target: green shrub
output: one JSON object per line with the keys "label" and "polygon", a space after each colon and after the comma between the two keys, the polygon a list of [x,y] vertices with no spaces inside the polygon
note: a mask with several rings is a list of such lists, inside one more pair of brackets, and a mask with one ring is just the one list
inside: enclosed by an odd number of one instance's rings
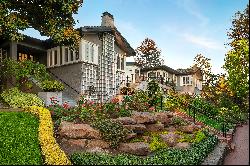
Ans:
{"label": "green shrub", "polygon": [[0,139],[0,165],[42,165],[42,156],[40,150],[39,142],[38,137],[38,130],[39,122],[37,118],[28,113],[22,112],[0,112],[0,126],[1,130]]}
{"label": "green shrub", "polygon": [[99,130],[100,130],[101,134],[102,134],[102,138],[107,141],[110,142],[111,147],[115,148],[116,147],[117,147],[120,142],[124,141],[125,137],[127,136],[128,130],[122,127],[124,126],[121,123],[115,122],[109,119],[101,118],[96,118],[91,124],[91,126]]}
{"label": "green shrub", "polygon": [[49,80],[44,80],[43,82],[42,80],[41,87],[45,92],[50,92],[63,91],[64,89],[64,85],[60,82],[56,80],[51,81]]}
{"label": "green shrub", "polygon": [[44,104],[43,102],[37,95],[28,93],[24,93],[19,90],[17,89],[19,88],[10,88],[12,89],[5,90],[1,95],[1,96],[5,102],[9,104],[11,107],[16,108],[24,108],[24,107],[36,105],[37,106],[43,106]]}
{"label": "green shrub", "polygon": [[164,148],[159,150],[155,152],[154,156],[143,157],[143,158],[138,156],[125,154],[114,155],[93,153],[75,153],[70,156],[72,161],[76,165],[200,165],[205,158],[214,148],[218,141],[217,137],[209,135],[205,140],[197,144],[192,144],[189,149],[184,149]]}
{"label": "green shrub", "polygon": [[161,136],[156,135],[158,136],[153,136],[151,139],[149,146],[150,150],[153,151],[159,150],[167,147],[167,144],[163,142],[163,140],[159,137]]}
{"label": "green shrub", "polygon": [[181,126],[189,124],[184,120],[183,119],[176,116],[175,115],[172,119],[172,123],[175,125],[180,125]]}

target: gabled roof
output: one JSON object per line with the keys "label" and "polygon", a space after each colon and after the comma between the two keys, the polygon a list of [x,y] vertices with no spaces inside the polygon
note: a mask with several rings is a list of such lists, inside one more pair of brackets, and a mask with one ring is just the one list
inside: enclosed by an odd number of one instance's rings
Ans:
{"label": "gabled roof", "polygon": [[163,70],[173,74],[179,74],[179,72],[165,65],[160,66],[155,67],[145,68],[141,69],[142,72],[152,71],[157,70]]}
{"label": "gabled roof", "polygon": [[135,51],[117,29],[116,27],[99,26],[85,26],[80,28],[79,28],[81,32],[82,35],[90,33],[101,33],[108,32],[112,33],[115,37],[115,42],[120,48],[126,52],[127,52],[127,57],[130,56],[134,56],[136,55]]}

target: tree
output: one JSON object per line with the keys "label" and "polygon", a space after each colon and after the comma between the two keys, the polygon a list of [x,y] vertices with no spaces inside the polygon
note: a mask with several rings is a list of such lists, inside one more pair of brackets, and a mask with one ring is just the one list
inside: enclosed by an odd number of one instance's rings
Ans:
{"label": "tree", "polygon": [[49,36],[57,44],[70,45],[68,46],[78,45],[80,37],[79,32],[74,29],[75,21],[73,18],[73,14],[77,14],[79,8],[82,4],[84,0],[72,0],[68,1],[62,0],[48,0],[44,1],[30,0],[1,0],[0,5],[0,38],[18,41],[23,39],[23,35],[18,32],[20,30],[24,30],[28,28],[33,28],[39,31],[42,36]]}
{"label": "tree", "polygon": [[201,71],[201,73],[203,77],[203,81],[206,82],[210,78],[212,73],[211,72],[211,65],[210,60],[212,59],[207,58],[201,54],[197,54],[195,58],[194,59],[194,65],[192,66],[196,66],[198,70],[199,68]]}
{"label": "tree", "polygon": [[233,48],[238,45],[236,44],[237,40],[244,39],[249,39],[249,4],[248,4],[245,10],[242,12],[239,11],[235,13],[234,18],[233,16],[232,26],[227,33],[228,38],[231,40],[230,43],[227,43]]}
{"label": "tree", "polygon": [[229,83],[229,87],[232,91],[234,95],[234,100],[238,106],[243,109],[243,108],[248,109],[249,105],[248,103],[249,95],[249,5],[247,5],[246,9],[242,12],[238,11],[235,15],[235,16],[232,22],[232,26],[227,34],[229,39],[231,40],[229,44],[232,48],[231,49],[226,55],[225,60],[224,58],[225,63],[223,67],[227,72],[228,76]]}
{"label": "tree", "polygon": [[141,46],[137,47],[136,52],[135,63],[136,61],[137,65],[143,68],[148,67],[152,67],[159,66],[163,65],[164,62],[163,59],[160,58],[161,52],[156,45],[156,44],[152,39],[146,38],[141,44]]}

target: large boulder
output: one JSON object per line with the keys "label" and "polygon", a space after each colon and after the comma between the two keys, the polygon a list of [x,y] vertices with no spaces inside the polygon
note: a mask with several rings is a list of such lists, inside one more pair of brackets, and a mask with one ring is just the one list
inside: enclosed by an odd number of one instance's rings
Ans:
{"label": "large boulder", "polygon": [[172,132],[167,133],[169,134],[160,134],[160,136],[165,143],[169,146],[172,147],[176,145],[177,143],[177,141],[180,137],[181,136]]}
{"label": "large boulder", "polygon": [[89,140],[85,139],[69,139],[68,141],[67,139],[67,144],[74,148],[78,148],[82,149],[86,148],[87,142]]}
{"label": "large boulder", "polygon": [[59,127],[59,135],[63,137],[70,138],[74,138],[91,139],[101,139],[101,136],[99,131],[91,127],[90,125],[86,124],[75,124],[71,122],[62,121]]}
{"label": "large boulder", "polygon": [[191,145],[187,142],[180,142],[176,144],[175,147],[176,148],[183,149],[191,147],[189,146]]}
{"label": "large boulder", "polygon": [[103,149],[108,149],[109,147],[109,143],[102,140],[91,139],[93,140],[88,140],[88,142],[86,146],[87,149],[92,149],[96,147]]}
{"label": "large boulder", "polygon": [[147,143],[141,142],[138,142],[134,143],[121,143],[118,148],[120,152],[127,153],[135,155],[144,156],[148,155],[150,152],[149,144]]}
{"label": "large boulder", "polygon": [[179,129],[181,131],[185,133],[189,133],[190,134],[194,132],[197,128],[195,125],[191,124],[191,125],[184,126],[180,126]]}
{"label": "large boulder", "polygon": [[113,119],[114,121],[119,122],[124,125],[136,124],[136,122],[133,118],[129,117],[120,117],[116,119]]}
{"label": "large boulder", "polygon": [[151,132],[155,132],[164,130],[164,124],[160,123],[155,123],[157,124],[146,124],[147,131]]}
{"label": "large boulder", "polygon": [[156,119],[154,115],[148,112],[138,112],[134,111],[132,114],[131,118],[133,118],[136,122],[138,124],[151,123],[155,123],[156,121]]}
{"label": "large boulder", "polygon": [[170,124],[171,120],[169,116],[169,113],[167,112],[158,112],[154,114],[156,115],[155,116],[156,120],[160,122],[166,126]]}
{"label": "large boulder", "polygon": [[145,132],[147,130],[145,125],[141,124],[137,124],[133,125],[123,125],[123,127],[127,128],[129,130],[133,131],[135,133],[141,134]]}

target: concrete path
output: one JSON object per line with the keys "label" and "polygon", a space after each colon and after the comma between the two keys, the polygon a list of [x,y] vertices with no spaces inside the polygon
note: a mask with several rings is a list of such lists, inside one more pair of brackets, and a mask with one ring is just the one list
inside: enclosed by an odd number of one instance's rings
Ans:
{"label": "concrete path", "polygon": [[237,127],[236,132],[233,138],[233,143],[235,144],[235,148],[232,152],[227,155],[224,161],[224,164],[222,165],[249,165],[249,119],[247,123],[241,127]]}

